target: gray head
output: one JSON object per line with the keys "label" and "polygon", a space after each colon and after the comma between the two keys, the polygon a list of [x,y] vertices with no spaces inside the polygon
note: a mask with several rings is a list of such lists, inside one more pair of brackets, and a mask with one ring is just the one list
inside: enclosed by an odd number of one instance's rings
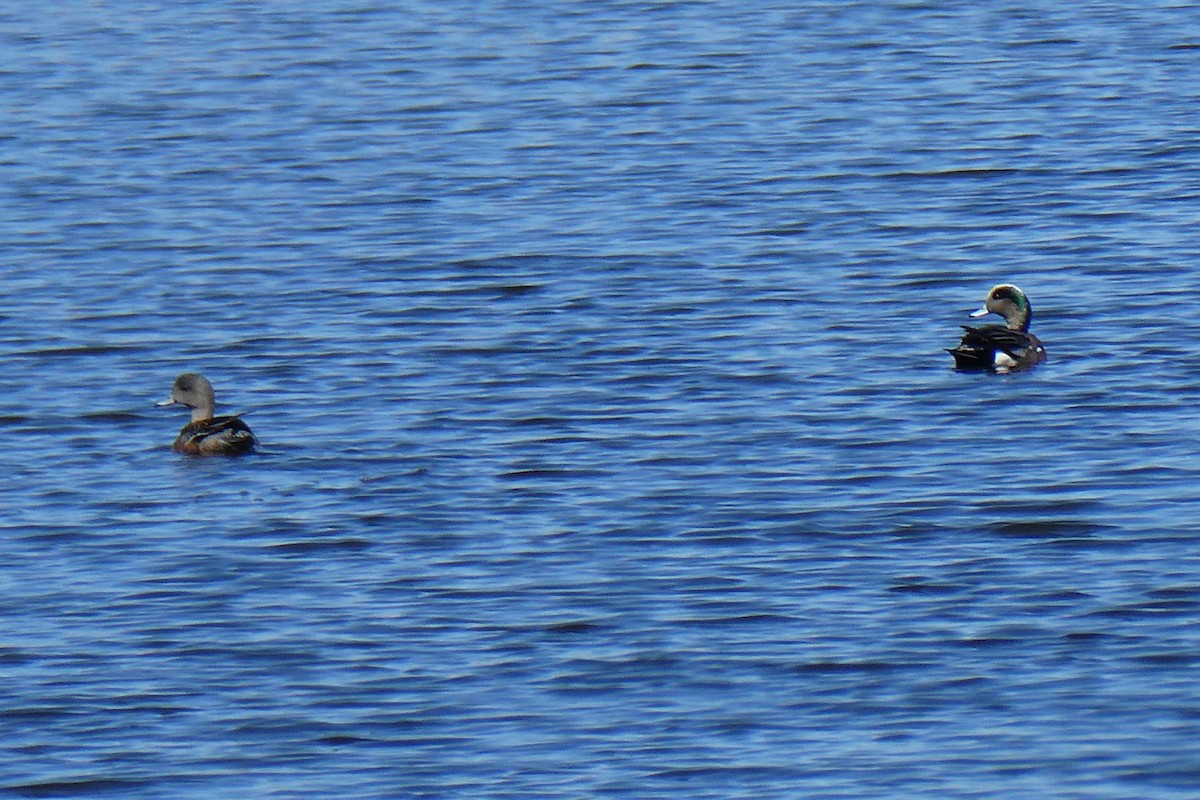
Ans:
{"label": "gray head", "polygon": [[214,390],[207,378],[197,373],[186,373],[179,376],[173,384],[170,398],[157,404],[163,406],[179,403],[191,409],[193,421],[207,420],[213,418],[215,406]]}
{"label": "gray head", "polygon": [[1032,311],[1031,306],[1024,292],[1013,284],[1000,284],[991,289],[986,299],[984,307],[972,313],[971,317],[979,317],[993,312],[1005,318],[1007,328],[1014,330],[1027,331],[1032,317]]}

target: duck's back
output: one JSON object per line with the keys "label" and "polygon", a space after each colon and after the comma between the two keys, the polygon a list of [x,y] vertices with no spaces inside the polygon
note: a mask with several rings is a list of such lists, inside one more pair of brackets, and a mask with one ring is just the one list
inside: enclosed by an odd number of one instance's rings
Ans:
{"label": "duck's back", "polygon": [[173,445],[175,451],[192,455],[237,455],[250,452],[255,444],[255,439],[249,427],[238,416],[224,416],[190,423],[184,426]]}
{"label": "duck's back", "polygon": [[1003,325],[987,325],[976,327],[963,325],[965,332],[959,345],[947,351],[953,355],[956,368],[962,370],[980,370],[1015,371],[1028,368],[1046,359],[1045,348],[1035,334],[1024,331],[1011,329]]}

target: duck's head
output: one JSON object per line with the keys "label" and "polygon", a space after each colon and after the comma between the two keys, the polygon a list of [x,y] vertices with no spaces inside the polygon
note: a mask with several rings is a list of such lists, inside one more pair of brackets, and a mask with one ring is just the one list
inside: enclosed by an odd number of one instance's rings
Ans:
{"label": "duck's head", "polygon": [[982,308],[972,313],[971,317],[980,317],[993,312],[1005,318],[1008,329],[1024,331],[1028,329],[1032,316],[1032,309],[1027,297],[1021,289],[1011,284],[1000,284],[991,289]]}
{"label": "duck's head", "polygon": [[179,403],[191,409],[193,421],[211,419],[214,413],[215,403],[213,387],[207,378],[197,373],[186,373],[179,376],[175,381],[169,398],[158,403],[159,407]]}

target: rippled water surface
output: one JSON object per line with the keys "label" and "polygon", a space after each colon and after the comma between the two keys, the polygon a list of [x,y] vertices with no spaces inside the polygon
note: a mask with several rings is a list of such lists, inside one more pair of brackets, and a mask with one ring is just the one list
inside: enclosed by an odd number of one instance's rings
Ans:
{"label": "rippled water surface", "polygon": [[[0,378],[0,604],[0,794],[16,797],[1193,798],[1200,792],[1200,449],[1197,81],[1200,11],[1185,4],[837,3],[194,3],[160,6],[125,1],[0,12],[2,355]],[[956,374],[945,351],[992,284],[1007,280],[1028,292],[1051,360],[1029,374]],[[246,412],[262,448],[245,459],[186,459],[168,450],[185,414],[153,406],[186,369],[210,376],[224,410]]]}

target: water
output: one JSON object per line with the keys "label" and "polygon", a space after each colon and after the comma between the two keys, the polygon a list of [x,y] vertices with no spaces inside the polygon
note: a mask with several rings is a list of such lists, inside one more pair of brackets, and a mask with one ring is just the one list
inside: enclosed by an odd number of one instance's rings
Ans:
{"label": "water", "polygon": [[[1197,573],[1196,202],[1200,189],[1194,83],[1200,11],[1170,4],[849,4],[628,3],[188,4],[166,7],[119,2],[0,14],[0,87],[5,105],[0,241],[6,301],[0,320],[3,639],[0,643],[0,794],[16,797],[637,797],[921,797],[1188,798],[1200,792],[1200,580]],[[1026,289],[1051,360],[1027,375],[961,375],[949,369],[958,323],[1001,280]],[[153,407],[183,370],[206,372],[225,411],[247,411],[262,452],[241,460],[185,459],[167,449],[185,415]]]}

